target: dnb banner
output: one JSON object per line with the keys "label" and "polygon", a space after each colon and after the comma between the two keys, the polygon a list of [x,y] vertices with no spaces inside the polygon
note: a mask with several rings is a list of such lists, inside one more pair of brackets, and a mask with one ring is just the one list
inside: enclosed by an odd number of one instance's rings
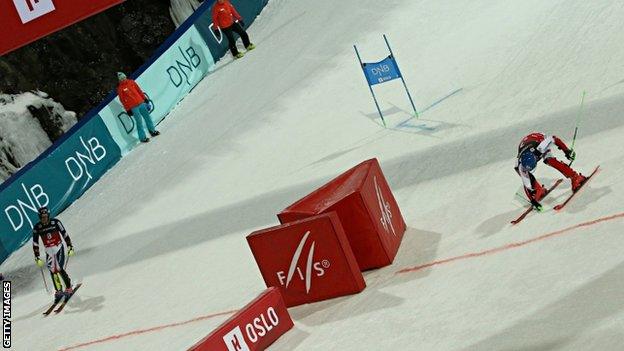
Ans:
{"label": "dnb banner", "polygon": [[[204,40],[195,27],[191,25],[175,42],[156,59],[135,79],[152,101],[152,107],[151,116],[156,124],[166,117],[175,107],[215,66],[215,61]],[[129,153],[138,143],[135,120],[126,113],[118,97],[114,98],[99,113],[113,138],[118,145],[123,155]]]}
{"label": "dnb banner", "polygon": [[111,7],[124,1],[123,0],[5,0],[0,2],[0,22],[3,28],[4,35],[0,36],[0,55],[3,55],[38,39]]}
{"label": "dnb banner", "polygon": [[0,203],[0,262],[5,260],[11,252],[15,251],[32,237],[32,227],[38,221],[37,208],[48,205],[54,217],[67,207],[90,187],[109,169],[121,158],[120,150],[110,135],[101,119],[97,117],[90,120],[82,126],[79,132],[73,134],[47,156],[34,165],[30,170],[19,177],[1,192]]}

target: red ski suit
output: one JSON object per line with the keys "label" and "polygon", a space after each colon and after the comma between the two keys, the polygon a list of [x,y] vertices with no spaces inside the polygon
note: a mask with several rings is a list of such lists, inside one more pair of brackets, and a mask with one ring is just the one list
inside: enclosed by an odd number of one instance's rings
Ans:
{"label": "red ski suit", "polygon": [[125,79],[118,84],[117,91],[120,100],[126,111],[129,111],[145,102],[146,98],[144,93],[134,80],[130,79]]}
{"label": "red ski suit", "polygon": [[242,18],[231,3],[227,0],[222,3],[216,2],[212,9],[212,15],[213,23],[216,28],[227,28],[231,26],[236,21],[242,20]]}
{"label": "red ski suit", "polygon": [[538,160],[544,159],[544,163],[556,169],[566,177],[574,182],[580,175],[566,164],[553,157],[551,153],[551,148],[553,144],[567,155],[570,153],[570,150],[564,142],[556,136],[548,136],[542,133],[534,132],[524,137],[520,143],[518,150],[518,160],[515,169],[522,179],[526,194],[530,199],[538,201],[543,197],[545,190],[541,184],[537,182],[532,173],[534,170],[525,169],[520,162],[520,155],[527,150],[531,150]]}

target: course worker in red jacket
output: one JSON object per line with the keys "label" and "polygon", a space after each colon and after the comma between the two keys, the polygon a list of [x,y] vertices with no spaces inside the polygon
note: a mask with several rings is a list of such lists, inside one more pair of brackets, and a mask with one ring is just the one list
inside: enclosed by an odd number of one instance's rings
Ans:
{"label": "course worker in red jacket", "polygon": [[240,15],[228,0],[217,0],[212,9],[212,14],[214,29],[217,37],[219,29],[224,33],[228,40],[229,49],[235,58],[241,58],[244,54],[239,52],[236,46],[236,40],[234,36],[234,32],[240,36],[247,51],[253,50],[256,47],[250,41],[249,37],[244,28],[244,24]]}
{"label": "course worker in red jacket", "polygon": [[144,119],[151,136],[156,136],[160,134],[155,128],[155,127],[148,109],[148,100],[145,94],[134,80],[130,79],[122,72],[118,72],[117,74],[119,82],[117,89],[117,93],[124,108],[129,116],[134,116],[136,121],[139,138],[141,142],[147,142],[150,140],[146,136],[142,122]]}

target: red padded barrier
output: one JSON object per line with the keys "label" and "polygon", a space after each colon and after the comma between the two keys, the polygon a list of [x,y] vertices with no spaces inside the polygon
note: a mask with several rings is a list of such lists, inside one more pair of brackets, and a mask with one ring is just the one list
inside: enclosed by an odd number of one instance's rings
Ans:
{"label": "red padded barrier", "polygon": [[336,213],[329,213],[255,232],[248,236],[247,240],[267,286],[280,287],[288,307],[360,292],[365,288],[365,283]]}
{"label": "red padded barrier", "polygon": [[363,162],[342,174],[320,188],[283,210],[278,217],[283,224],[323,213],[335,211],[339,218],[361,270],[383,267],[392,263],[400,245],[406,226],[397,203],[383,174],[377,159],[372,159]]}
{"label": "red padded barrier", "polygon": [[258,297],[222,324],[206,337],[189,349],[189,351],[255,351],[264,350],[294,326],[293,322],[287,310],[279,290],[275,288],[269,288]]}

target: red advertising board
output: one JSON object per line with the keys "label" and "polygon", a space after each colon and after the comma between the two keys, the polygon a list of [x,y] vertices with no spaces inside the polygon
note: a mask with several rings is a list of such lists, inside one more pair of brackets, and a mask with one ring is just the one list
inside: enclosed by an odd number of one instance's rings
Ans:
{"label": "red advertising board", "polygon": [[294,325],[278,289],[271,288],[266,290],[257,298],[244,307],[207,336],[189,349],[189,351],[259,351],[265,349],[294,326]]}
{"label": "red advertising board", "polygon": [[279,213],[278,217],[282,223],[287,223],[319,214],[335,211],[339,218],[361,270],[383,267],[392,263],[398,251],[406,226],[398,205],[376,159],[365,161],[340,175]]}
{"label": "red advertising board", "polygon": [[0,26],[2,30],[0,37],[0,56],[9,52],[45,36],[120,3],[125,0],[2,0],[0,4]]}
{"label": "red advertising board", "polygon": [[333,212],[254,232],[246,237],[267,286],[279,287],[288,307],[314,302],[361,292],[366,287],[363,277],[337,215]]}

